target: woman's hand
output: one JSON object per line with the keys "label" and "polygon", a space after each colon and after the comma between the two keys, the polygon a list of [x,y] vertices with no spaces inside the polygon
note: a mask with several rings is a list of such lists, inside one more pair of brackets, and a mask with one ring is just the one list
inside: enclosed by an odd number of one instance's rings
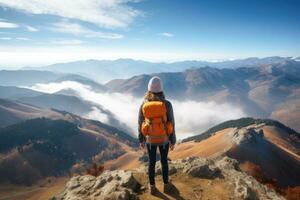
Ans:
{"label": "woman's hand", "polygon": [[172,152],[175,148],[175,144],[171,144],[170,142],[170,147],[169,147]]}
{"label": "woman's hand", "polygon": [[145,143],[143,142],[139,144],[140,147],[143,151],[145,147]]}

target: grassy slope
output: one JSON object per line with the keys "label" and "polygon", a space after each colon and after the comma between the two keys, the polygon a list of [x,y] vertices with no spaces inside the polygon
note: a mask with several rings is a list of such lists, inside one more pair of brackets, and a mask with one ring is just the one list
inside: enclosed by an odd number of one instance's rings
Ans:
{"label": "grassy slope", "polygon": [[278,127],[283,129],[287,131],[288,134],[294,135],[300,139],[300,134],[298,133],[294,130],[277,121],[269,119],[263,119],[245,118],[240,118],[242,119],[232,120],[226,121],[213,127],[202,133],[201,134],[190,137],[183,140],[183,142],[196,141],[200,141],[208,138],[214,133],[227,128],[239,128],[248,126],[254,124],[260,124],[264,123],[265,125],[269,125]]}

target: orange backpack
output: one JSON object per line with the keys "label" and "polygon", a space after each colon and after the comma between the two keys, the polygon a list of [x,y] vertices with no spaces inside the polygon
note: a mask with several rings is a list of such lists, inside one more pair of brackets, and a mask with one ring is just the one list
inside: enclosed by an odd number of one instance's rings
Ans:
{"label": "orange backpack", "polygon": [[173,125],[172,123],[167,121],[167,111],[166,107],[165,102],[159,101],[150,101],[144,103],[142,109],[143,114],[145,119],[141,126],[141,131],[146,138],[147,138],[147,142],[151,143],[152,144],[157,144],[166,142],[168,140],[168,136],[173,133]]}

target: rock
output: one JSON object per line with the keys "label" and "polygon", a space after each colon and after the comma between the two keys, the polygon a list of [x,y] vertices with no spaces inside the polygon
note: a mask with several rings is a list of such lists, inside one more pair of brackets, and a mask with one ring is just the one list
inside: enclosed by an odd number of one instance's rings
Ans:
{"label": "rock", "polygon": [[238,170],[238,171],[240,170],[238,161],[234,159],[230,158],[226,156],[220,159],[219,158],[217,162],[216,160],[216,166],[217,166],[222,169],[231,170]]}
{"label": "rock", "polygon": [[[241,171],[238,166],[240,164],[235,160],[225,156],[212,159],[206,159],[198,157],[190,157],[169,162],[169,174],[181,175],[185,173],[192,177],[210,179],[207,183],[209,187],[214,187],[215,183],[214,177],[223,178],[219,181],[225,182],[232,193],[232,199],[262,199],[283,200],[284,198],[271,189],[260,183],[252,177]],[[79,200],[83,199],[92,200],[137,200],[139,194],[147,191],[145,185],[141,186],[132,173],[139,174],[135,177],[146,177],[144,175],[147,170],[147,166],[143,165],[140,168],[128,171],[120,170],[110,171],[106,171],[98,177],[94,177],[89,175],[72,177],[66,185],[64,191],[59,196],[51,198],[54,200]],[[156,168],[157,175],[161,173],[160,163],[158,161]],[[198,198],[202,198],[201,194],[195,197]],[[196,189],[202,190],[202,188],[197,188]],[[180,191],[181,187],[177,189]]]}
{"label": "rock", "polygon": [[189,157],[188,157],[184,159],[182,159],[182,162],[185,163],[190,163],[197,159],[199,159],[199,157],[191,156]]}
{"label": "rock", "polygon": [[255,192],[241,179],[239,178],[238,177],[235,183],[235,188],[234,193],[235,191],[235,197],[236,197],[240,199],[251,200],[255,200],[259,198],[257,197]]}
{"label": "rock", "polygon": [[172,175],[176,173],[177,171],[176,167],[174,165],[170,165],[169,168],[169,175]]}
{"label": "rock", "polygon": [[[228,168],[224,167],[226,168],[221,168],[222,171],[227,183],[234,186],[234,195],[236,199],[262,199],[283,200],[284,198],[273,190],[262,184],[257,181],[254,177],[250,176],[243,172],[235,170],[234,168]],[[218,161],[221,162],[222,164],[222,161]]]}
{"label": "rock", "polygon": [[66,187],[70,189],[74,189],[80,186],[79,182],[76,180],[80,177],[74,177],[67,183]]}
{"label": "rock", "polygon": [[194,177],[203,178],[211,179],[213,178],[220,177],[220,171],[219,169],[214,167],[215,168],[208,166],[210,165],[203,164],[205,165],[193,166],[190,168],[184,169],[184,173],[185,172],[190,175]]}
{"label": "rock", "polygon": [[231,137],[232,137],[234,142],[239,145],[241,145],[244,143],[255,143],[259,140],[261,140],[264,136],[263,131],[261,130],[257,130],[254,128],[242,128],[238,129],[233,130],[235,131],[230,132]]}
{"label": "rock", "polygon": [[136,192],[140,189],[140,185],[134,177],[132,171],[117,170],[115,171],[106,171],[98,177],[94,177],[89,175],[82,176],[78,176],[71,178],[69,182],[67,183],[65,188],[63,192],[55,199],[59,200],[77,200],[81,199],[114,200],[120,200],[137,199],[137,195]]}
{"label": "rock", "polygon": [[210,179],[207,185],[210,186],[212,185],[212,181]]}
{"label": "rock", "polygon": [[138,188],[139,184],[135,179],[136,178],[134,178],[132,173],[127,173],[129,172],[125,173],[126,172],[122,173],[121,172],[120,181],[120,185],[123,187],[125,187],[133,190],[134,191]]}
{"label": "rock", "polygon": [[186,173],[194,177],[202,178],[206,178],[210,179],[212,178],[221,177],[221,172],[218,168],[214,166],[212,161],[203,158],[197,157],[188,157],[188,158],[176,161],[171,164],[176,170],[176,171],[181,170],[182,170],[183,173]]}

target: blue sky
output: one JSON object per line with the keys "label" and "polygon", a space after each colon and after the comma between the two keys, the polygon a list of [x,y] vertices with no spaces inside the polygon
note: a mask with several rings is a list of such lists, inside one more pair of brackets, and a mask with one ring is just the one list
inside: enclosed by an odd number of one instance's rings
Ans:
{"label": "blue sky", "polygon": [[56,0],[45,0],[41,1],[31,0],[0,0],[0,67],[14,67],[39,65],[83,59],[105,59],[130,58],[154,61],[173,61],[190,59],[203,60],[213,60],[252,57],[254,56],[261,57],[277,55],[282,56],[300,56],[300,1],[294,0],[182,0]]}

